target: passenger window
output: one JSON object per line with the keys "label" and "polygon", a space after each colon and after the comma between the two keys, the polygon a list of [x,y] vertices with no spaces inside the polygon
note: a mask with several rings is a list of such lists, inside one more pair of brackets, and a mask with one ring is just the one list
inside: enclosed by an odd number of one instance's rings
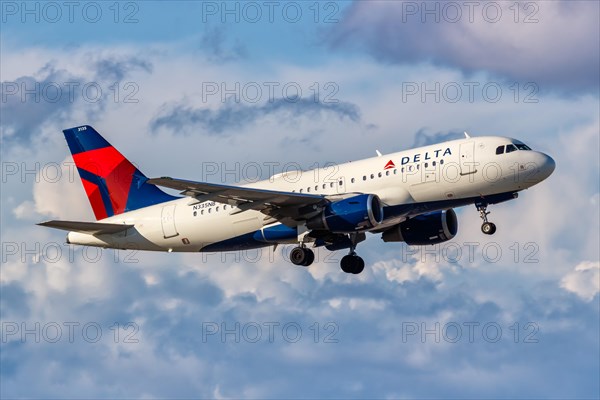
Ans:
{"label": "passenger window", "polygon": [[217,206],[215,210],[217,213],[219,210],[219,206]]}
{"label": "passenger window", "polygon": [[397,169],[394,169],[394,174],[397,174]]}
{"label": "passenger window", "polygon": [[333,188],[334,187],[334,183],[332,182],[330,182],[330,188]]}
{"label": "passenger window", "polygon": [[380,171],[378,174],[379,179],[380,178],[382,177],[382,173]]}
{"label": "passenger window", "polygon": [[372,179],[374,179],[374,174],[371,174],[370,177]]}
{"label": "passenger window", "polygon": [[303,193],[303,189],[299,189],[299,193]]}
{"label": "passenger window", "polygon": [[401,172],[404,173],[404,167],[402,167]]}
{"label": "passenger window", "polygon": [[363,181],[366,181],[367,179],[366,175],[363,175]]}
{"label": "passenger window", "polygon": [[204,210],[205,209],[201,210],[200,214],[203,215],[204,215]]}
{"label": "passenger window", "polygon": [[516,146],[512,145],[514,144],[508,144],[510,145],[506,145],[506,153],[509,153],[517,150]]}
{"label": "passenger window", "polygon": [[326,189],[326,185],[325,183],[322,185],[322,189]]}
{"label": "passenger window", "polygon": [[496,155],[499,155],[504,153],[504,146],[502,145],[503,146],[498,146],[496,149]]}
{"label": "passenger window", "polygon": [[315,191],[318,191],[318,185],[315,185]]}
{"label": "passenger window", "polygon": [[355,183],[355,178],[351,178],[351,183]]}
{"label": "passenger window", "polygon": [[428,168],[428,164],[427,161],[424,165],[425,168]]}
{"label": "passenger window", "polygon": [[444,164],[444,160],[442,158],[440,161],[440,165]]}
{"label": "passenger window", "polygon": [[310,187],[307,188],[307,193],[311,192],[310,191]]}
{"label": "passenger window", "polygon": [[436,166],[436,161],[433,161],[432,164],[432,166]]}
{"label": "passenger window", "polygon": [[209,215],[210,214],[212,209],[210,207],[208,210]]}
{"label": "passenger window", "polygon": [[226,210],[227,209],[227,205],[224,205],[223,208],[223,210]]}
{"label": "passenger window", "polygon": [[197,211],[194,211],[193,214],[194,217],[197,216]]}
{"label": "passenger window", "polygon": [[386,176],[389,176],[390,172],[388,169],[386,172]]}
{"label": "passenger window", "polygon": [[337,183],[341,186],[343,183],[343,181],[341,180]]}

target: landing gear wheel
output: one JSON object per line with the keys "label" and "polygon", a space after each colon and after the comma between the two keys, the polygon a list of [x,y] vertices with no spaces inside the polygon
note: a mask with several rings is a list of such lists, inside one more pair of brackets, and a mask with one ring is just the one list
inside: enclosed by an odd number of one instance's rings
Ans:
{"label": "landing gear wheel", "polygon": [[360,257],[353,253],[348,255],[347,255],[342,258],[340,264],[342,270],[346,273],[359,274],[364,270],[365,263],[364,265],[364,260]]}
{"label": "landing gear wheel", "polygon": [[494,223],[488,222],[486,222],[482,224],[481,229],[484,234],[491,235],[495,233],[496,231],[496,226]]}
{"label": "landing gear wheel", "polygon": [[305,266],[309,266],[314,262],[315,256],[315,255],[313,251],[307,248],[304,248],[304,250],[306,254],[306,260],[304,264],[301,265]]}
{"label": "landing gear wheel", "polygon": [[481,227],[481,231],[485,234],[490,235],[494,234],[496,231],[496,226],[493,222],[488,222],[488,220],[487,215],[491,212],[487,212],[487,204],[476,204],[476,207],[480,214],[480,218],[484,221]]}
{"label": "landing gear wheel", "polygon": [[340,264],[342,271],[346,273],[351,273],[352,261],[352,255],[346,255],[341,259]]}
{"label": "landing gear wheel", "polygon": [[295,247],[290,254],[290,261],[295,265],[304,266],[308,266],[312,264],[314,260],[315,256],[313,251],[307,248],[303,247]]}
{"label": "landing gear wheel", "polygon": [[355,269],[351,272],[354,274],[360,274],[364,269],[365,265],[364,261],[361,257],[357,256],[355,256]]}

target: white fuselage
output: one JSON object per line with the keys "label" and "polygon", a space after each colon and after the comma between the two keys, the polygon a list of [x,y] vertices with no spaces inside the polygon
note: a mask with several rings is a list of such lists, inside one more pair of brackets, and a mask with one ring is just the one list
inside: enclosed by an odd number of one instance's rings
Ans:
{"label": "white fuselage", "polygon": [[[395,206],[418,203],[439,202],[438,210],[465,205],[464,200],[520,191],[540,182],[551,174],[554,164],[546,154],[530,150],[522,150],[496,155],[496,147],[512,143],[513,139],[501,137],[474,137],[442,143],[308,171],[292,171],[274,176],[270,179],[242,186],[272,190],[320,195],[348,197],[354,194],[367,193],[378,195],[383,203],[386,217],[382,223],[373,229],[378,231],[399,223],[408,218],[406,213],[393,211]],[[279,223],[272,218],[256,210],[239,211],[235,206],[212,201],[198,202],[189,196],[109,217],[99,222],[136,225],[135,227],[117,234],[96,236],[84,233],[70,232],[67,237],[68,243],[108,247],[147,250],[198,252],[208,245],[229,240]],[[294,239],[282,242],[298,242]]]}

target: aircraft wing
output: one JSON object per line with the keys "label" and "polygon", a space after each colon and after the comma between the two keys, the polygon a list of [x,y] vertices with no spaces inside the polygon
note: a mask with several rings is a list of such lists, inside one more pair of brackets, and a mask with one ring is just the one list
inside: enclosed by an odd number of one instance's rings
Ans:
{"label": "aircraft wing", "polygon": [[52,220],[39,223],[37,225],[69,231],[73,231],[95,235],[102,234],[112,234],[120,232],[133,227],[135,225],[93,222],[71,221]]}
{"label": "aircraft wing", "polygon": [[324,196],[318,195],[287,192],[245,187],[191,181],[166,177],[149,179],[147,183],[182,191],[181,194],[195,198],[195,202],[214,201],[233,205],[238,207],[236,213],[251,209],[260,211],[281,221],[286,217],[294,219],[313,213],[323,205],[330,202]]}

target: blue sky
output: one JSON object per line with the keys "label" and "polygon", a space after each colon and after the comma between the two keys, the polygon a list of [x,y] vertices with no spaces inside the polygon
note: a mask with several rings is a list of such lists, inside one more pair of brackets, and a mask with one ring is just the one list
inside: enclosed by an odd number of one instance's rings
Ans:
{"label": "blue sky", "polygon": [[[470,7],[464,3],[378,2],[272,2],[273,21],[264,2],[185,2],[76,2],[72,22],[65,4],[30,2],[28,15],[21,2],[1,2],[0,62],[2,155],[0,309],[0,395],[4,398],[173,398],[596,398],[600,397],[599,130],[599,26],[597,1],[483,2]],[[149,176],[170,176],[215,182],[241,181],[259,174],[262,178],[293,164],[306,168],[387,153],[462,134],[511,136],[553,156],[558,168],[547,181],[522,193],[517,200],[490,207],[499,231],[491,238],[482,236],[475,207],[459,208],[459,233],[453,241],[428,250],[381,242],[375,234],[358,248],[368,265],[360,277],[343,275],[337,264],[343,253],[317,253],[317,262],[305,270],[285,261],[286,246],[260,252],[196,255],[115,252],[68,247],[62,233],[36,227],[34,223],[51,218],[86,220],[93,218],[60,130],[90,123]]]}

